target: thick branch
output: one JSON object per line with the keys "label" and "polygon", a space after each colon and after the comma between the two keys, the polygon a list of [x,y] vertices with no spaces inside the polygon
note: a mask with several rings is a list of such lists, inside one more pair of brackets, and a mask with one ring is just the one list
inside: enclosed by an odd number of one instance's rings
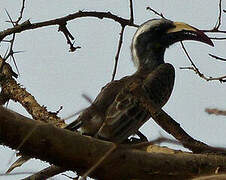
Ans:
{"label": "thick branch", "polygon": [[159,110],[161,111],[157,114],[152,116],[152,117],[156,123],[160,125],[166,132],[170,134],[174,137],[180,142],[181,142],[184,147],[189,149],[190,150],[194,153],[215,153],[226,154],[226,150],[224,149],[216,148],[209,146],[204,143],[193,138],[183,130],[179,123],[178,123],[173,119],[165,112],[163,110]]}
{"label": "thick branch", "polygon": [[0,82],[2,89],[2,93],[10,99],[11,99],[16,102],[19,102],[35,120],[40,120],[46,122],[55,124],[60,126],[65,123],[54,113],[51,113],[47,111],[46,107],[42,106],[39,105],[35,99],[30,93],[26,91],[26,89],[21,87],[13,78],[8,78],[1,81]]}
{"label": "thick branch", "polygon": [[146,98],[139,94],[143,94],[139,91],[142,91],[139,86],[136,87],[134,86],[130,88],[134,96],[141,102],[140,105],[149,112],[156,123],[160,125],[160,127],[164,129],[166,132],[170,134],[174,137],[180,142],[182,143],[182,145],[190,150],[194,153],[208,153],[206,152],[225,154],[226,156],[226,151],[225,149],[215,148],[207,145],[201,142],[194,139],[181,128],[179,123],[178,123],[173,119],[165,112],[161,109],[160,110],[153,101]]}
{"label": "thick branch", "polygon": [[[90,137],[86,137],[63,129],[57,128],[48,124],[39,123],[16,113],[0,107],[0,131],[1,143],[15,149],[19,146],[32,129],[34,129],[32,134],[27,139],[19,149],[23,153],[30,156],[59,165],[67,169],[76,170],[77,172],[81,172],[89,168],[98,161],[113,144],[109,142],[101,141]],[[103,179],[126,179],[130,178],[147,179],[158,177],[158,178],[167,179],[171,178],[176,179],[183,179],[204,174],[211,174],[220,166],[220,172],[225,172],[226,166],[226,157],[215,155],[203,155],[187,153],[163,154],[165,153],[149,153],[135,149],[131,149],[127,146],[119,146],[117,150],[115,151],[92,173],[91,177]]]}

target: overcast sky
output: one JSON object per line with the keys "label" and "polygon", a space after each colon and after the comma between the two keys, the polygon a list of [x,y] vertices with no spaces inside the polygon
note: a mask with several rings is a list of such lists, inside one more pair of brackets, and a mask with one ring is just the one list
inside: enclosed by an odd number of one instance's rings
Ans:
{"label": "overcast sky", "polygon": [[[41,105],[45,105],[51,111],[57,111],[61,105],[63,108],[60,113],[60,117],[64,118],[79,110],[88,106],[90,104],[80,95],[85,93],[94,99],[104,85],[111,80],[120,29],[120,25],[111,20],[91,18],[81,18],[69,22],[67,27],[75,38],[75,44],[81,46],[82,48],[73,53],[68,52],[69,48],[62,33],[59,34],[57,26],[48,27],[24,32],[17,35],[14,50],[26,51],[16,55],[16,60],[20,73],[18,80],[37,100]],[[218,82],[207,82],[200,78],[191,71],[181,70],[178,67],[185,66],[191,66],[183,52],[179,43],[177,43],[166,50],[165,61],[174,65],[176,69],[176,78],[174,90],[169,101],[163,108],[170,115],[193,137],[211,145],[226,147],[225,136],[226,122],[225,117],[205,114],[205,108],[213,108],[226,109],[225,96],[225,90],[226,84],[222,84]],[[191,1],[183,0],[153,0],[151,1],[135,1],[134,6],[135,23],[140,24],[147,20],[158,17],[145,8],[149,6],[162,13],[168,18],[174,21],[182,21],[201,29],[212,29],[216,22],[218,14],[218,0],[195,0]],[[64,16],[79,10],[91,10],[109,12],[125,18],[129,17],[128,1],[116,0],[109,1],[99,0],[77,0],[57,1],[50,0],[48,1],[40,0],[38,1],[27,1],[23,18],[23,21],[30,19],[32,23],[48,20]],[[208,52],[219,56],[226,57],[225,50],[225,41],[214,41],[215,46],[214,48],[198,42],[189,41],[184,43],[189,53],[201,71],[207,75],[214,76],[226,75],[226,62],[217,61],[209,57]],[[132,74],[136,70],[131,61],[130,50],[130,46],[131,40],[136,28],[130,27],[126,27],[121,54],[120,53],[119,64],[116,79]],[[21,2],[17,1],[0,0],[0,31],[12,26],[4,21],[9,20],[4,10],[5,8],[8,12],[13,19],[17,18],[20,10]],[[10,150],[6,147],[0,146],[0,173],[4,173],[10,165],[16,158],[14,152]],[[160,127],[150,120],[142,127],[142,131],[150,140],[158,137],[160,133],[165,136],[170,137]],[[40,163],[39,159],[30,161],[12,172],[36,172],[49,164]],[[21,106],[10,101],[9,108],[20,113],[30,117]],[[1,43],[0,50],[0,55],[4,55],[7,47],[6,44]],[[23,175],[18,176],[10,176],[0,177],[0,179],[12,179],[26,177]],[[63,176],[58,176],[54,179],[67,179]],[[223,22],[222,29],[226,30],[226,23]],[[215,37],[213,33],[208,36]],[[222,7],[226,7],[225,1]]]}

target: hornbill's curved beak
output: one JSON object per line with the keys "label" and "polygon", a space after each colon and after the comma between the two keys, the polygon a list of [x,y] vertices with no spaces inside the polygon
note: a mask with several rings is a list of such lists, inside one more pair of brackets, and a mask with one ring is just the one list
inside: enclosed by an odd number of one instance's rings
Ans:
{"label": "hornbill's curved beak", "polygon": [[193,40],[202,42],[207,44],[211,46],[214,46],[213,42],[210,39],[207,35],[205,35],[203,31],[199,30],[196,28],[184,23],[180,22],[173,22],[174,26],[175,27],[170,28],[166,33],[167,33],[167,38],[171,45],[172,44],[176,42],[186,40]]}

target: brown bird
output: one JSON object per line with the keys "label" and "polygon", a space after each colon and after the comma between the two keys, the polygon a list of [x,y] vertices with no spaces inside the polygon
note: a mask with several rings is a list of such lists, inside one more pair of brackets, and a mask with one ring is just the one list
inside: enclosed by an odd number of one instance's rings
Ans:
{"label": "brown bird", "polygon": [[[164,54],[167,47],[179,41],[188,40],[193,40],[202,42],[213,46],[212,41],[201,31],[185,23],[175,22],[165,19],[154,19],[146,22],[138,28],[133,38],[131,46],[131,51],[133,62],[137,67],[137,71],[132,75],[109,83],[103,88],[90,107],[84,110],[77,119],[65,128],[73,131],[80,127],[81,132],[88,135],[118,143],[124,143],[132,134],[137,134],[140,127],[151,117],[151,113],[146,106],[152,106],[156,113],[165,105],[169,98],[173,89],[175,74],[174,67],[170,64],[164,62]],[[147,104],[149,102],[152,104]]]}

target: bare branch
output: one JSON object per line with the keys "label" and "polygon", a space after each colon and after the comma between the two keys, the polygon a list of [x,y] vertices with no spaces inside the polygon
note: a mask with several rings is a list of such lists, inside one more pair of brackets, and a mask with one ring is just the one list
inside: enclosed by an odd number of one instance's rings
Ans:
{"label": "bare branch", "polygon": [[59,25],[59,27],[58,31],[64,32],[63,33],[67,41],[67,44],[71,45],[70,46],[70,52],[75,52],[76,50],[81,48],[80,46],[74,47],[74,42],[72,42],[70,41],[75,39],[74,38],[72,34],[70,32],[66,26],[67,24],[67,22],[63,22],[63,23]]}
{"label": "bare branch", "polygon": [[[37,128],[35,131],[20,149],[21,152],[30,156],[62,166],[66,169],[75,170],[80,174],[97,162],[100,157],[113,145],[111,142],[101,141],[90,137],[82,136],[77,133],[72,132],[46,124],[40,123],[20,115],[17,113],[9,111],[3,108],[0,108],[0,129],[1,143],[14,148],[18,147],[18,145],[35,125]],[[126,179],[129,177],[139,179],[151,179],[155,177],[162,178],[173,177],[177,178],[185,177],[188,179],[195,175],[209,174],[213,172],[217,167],[221,167],[219,172],[225,172],[226,167],[225,165],[226,157],[218,155],[204,155],[180,152],[182,154],[174,153],[169,154],[159,153],[149,153],[139,150],[128,148],[128,145],[124,146],[120,145],[90,176],[94,178],[105,179]],[[204,167],[203,164],[209,164]],[[177,168],[174,167],[176,163]],[[43,137],[49,137],[44,139]],[[46,148],[47,144],[49,148]]]}
{"label": "bare branch", "polygon": [[25,0],[22,0],[22,4],[19,17],[18,18],[15,23],[17,26],[18,24],[22,18],[23,17],[23,13],[25,8]]}
{"label": "bare branch", "polygon": [[131,23],[129,19],[125,19],[115,15],[109,12],[105,12],[87,11],[79,11],[77,12],[72,14],[59,18],[41,22],[35,23],[32,24],[29,20],[28,20],[21,24],[14,27],[15,28],[10,28],[0,32],[0,41],[4,39],[5,37],[14,33],[19,33],[28,30],[40,28],[55,25],[59,25],[68,21],[75,20],[73,19],[84,17],[95,17],[101,19],[106,18],[111,19],[117,22],[123,26],[127,26],[138,27],[138,25]]}
{"label": "bare branch", "polygon": [[73,117],[78,115],[83,111],[85,110],[83,109],[80,110],[70,115],[65,118],[62,119],[65,121]]}
{"label": "bare branch", "polygon": [[184,51],[192,66],[196,69],[197,69],[197,72],[199,72],[198,69],[192,60],[187,51],[182,41],[180,42],[182,47],[182,48]]}
{"label": "bare branch", "polygon": [[122,28],[120,34],[120,38],[119,39],[117,52],[115,58],[115,63],[113,72],[112,77],[112,82],[114,79],[116,74],[118,62],[119,56],[121,49],[121,48],[123,41],[123,37],[125,26],[122,26]]}
{"label": "bare branch", "polygon": [[224,58],[210,54],[208,55],[218,60],[225,61],[226,61],[226,58]]}
{"label": "bare branch", "polygon": [[[208,30],[202,30],[203,32],[216,33],[226,33],[226,31],[222,30],[219,30],[220,27],[222,23],[222,4],[222,0],[219,0],[218,9],[219,7],[218,12],[219,12],[216,24],[215,25],[212,29]],[[222,39],[216,38],[211,38],[216,40],[220,40]],[[224,10],[223,10],[224,13],[226,11]]]}
{"label": "bare branch", "polygon": [[215,77],[208,77],[206,76],[202,73],[193,67],[180,67],[180,69],[188,70],[192,70],[193,71],[197,74],[203,79],[207,81],[213,81],[226,82],[226,74],[225,76]]}
{"label": "bare branch", "polygon": [[[215,25],[212,29],[208,30],[202,30],[203,32],[216,33],[226,33],[226,31],[222,30],[219,30],[220,27],[222,23],[222,0],[219,0],[218,9],[219,7],[218,12],[219,12],[216,24]],[[221,39],[213,38],[216,40],[220,40]],[[223,11],[224,13],[224,10]]]}
{"label": "bare branch", "polygon": [[[72,52],[80,47],[74,47],[74,42],[71,42],[74,38],[67,28],[66,25],[67,21],[82,17],[87,17],[108,18],[113,20],[119,23],[122,27],[119,40],[117,54],[116,52],[114,70],[112,76],[112,80],[114,80],[117,69],[118,61],[122,44],[124,30],[127,25],[129,26],[138,27],[134,23],[133,7],[132,0],[129,0],[130,4],[130,19],[125,19],[112,14],[109,12],[84,12],[80,11],[76,13],[60,18],[48,21],[37,23],[31,24],[29,20],[19,25],[18,24],[22,17],[24,9],[25,0],[23,0],[19,18],[18,19],[15,27],[8,29],[4,31],[0,32],[0,41],[9,35],[13,34],[13,36],[17,33],[31,29],[35,29],[52,25],[59,25],[59,30],[63,32],[66,38]],[[210,147],[207,145],[190,137],[180,126],[177,122],[176,122],[163,111],[161,109],[160,113],[152,115],[154,119],[164,130],[173,135],[177,139],[186,147],[190,149],[194,152],[202,153],[209,152],[220,153],[225,154],[224,150]],[[76,163],[81,165],[78,161],[72,163],[76,166],[75,170],[81,171],[84,177],[88,176],[93,171],[95,176],[100,177],[105,176],[109,178],[109,172],[107,175],[103,175],[103,171],[99,171],[105,166],[106,162],[112,165],[112,161],[109,161],[109,159],[115,161],[114,157],[117,156],[118,151],[121,153],[118,159],[124,158],[126,155],[125,159],[129,158],[127,156],[130,152],[127,145],[127,150],[125,147],[117,149],[117,152],[112,152],[115,150],[114,148],[104,152],[104,150],[100,157],[93,157],[97,159],[91,159],[92,163],[91,164],[78,167]],[[212,78],[208,78],[201,73],[195,65],[186,50],[182,43],[182,48],[183,48],[193,67],[188,67],[197,73],[201,77],[207,80],[218,80],[222,82],[226,81],[226,76],[217,79]],[[220,11],[219,13],[218,20],[215,26],[212,30],[206,30],[206,32],[213,32],[226,33],[226,31],[219,30],[221,23],[221,4],[222,0],[219,0],[219,7]],[[30,130],[30,134],[24,137],[22,143],[19,144],[20,149],[23,149],[28,141],[28,145],[34,133]],[[57,171],[51,172],[53,176],[53,174],[62,172],[71,167],[61,168],[55,166]],[[9,52],[15,63],[13,55],[16,52],[13,52],[13,43],[10,44]],[[149,7],[146,9],[150,10],[161,17],[164,18],[163,14],[158,12],[154,10]],[[152,177],[156,177],[156,172],[153,172],[153,169],[149,169],[149,174]],[[96,140],[91,139],[89,148],[87,149],[91,148],[93,142],[96,143]],[[122,173],[116,171],[113,175],[117,176],[117,173]],[[9,92],[5,97],[11,97]],[[212,55],[212,57],[220,59],[219,57]],[[5,96],[5,91],[1,93]],[[46,112],[47,112],[46,108],[42,107]],[[1,132],[1,122],[0,124],[0,134]],[[112,153],[112,157],[108,155]],[[117,177],[123,178],[121,175]],[[57,162],[56,164],[61,165],[59,161],[59,164]],[[125,150],[127,154],[124,154]],[[52,157],[57,159],[58,157]],[[166,176],[172,173],[172,172],[166,175]],[[10,19],[11,23],[13,21]],[[68,159],[66,157],[66,162]],[[146,171],[142,173],[145,174]],[[15,37],[13,39],[14,42]],[[34,97],[30,95],[32,98]],[[25,149],[25,153],[27,152]],[[117,163],[114,164],[118,165]]]}
{"label": "bare branch", "polygon": [[134,22],[134,18],[133,7],[133,0],[129,0],[130,4],[130,21],[133,25]]}
{"label": "bare branch", "polygon": [[226,37],[209,37],[210,39],[215,40],[226,40]]}
{"label": "bare branch", "polygon": [[26,91],[26,89],[21,87],[11,76],[15,75],[14,74],[9,65],[1,58],[0,59],[0,65],[1,63],[3,69],[1,73],[0,72],[0,77],[1,93],[3,94],[10,99],[14,100],[15,102],[19,102],[35,120],[39,120],[55,124],[59,126],[63,126],[64,124],[63,119],[62,121],[59,117],[58,118],[56,113],[54,113],[48,112],[46,108],[42,106],[40,106],[32,95]]}
{"label": "bare branch", "polygon": [[214,108],[215,109],[206,108],[205,111],[206,112],[209,114],[221,115],[226,116],[226,111],[225,110],[221,110]]}
{"label": "bare branch", "polygon": [[[14,33],[11,40],[8,41],[10,44],[9,48],[6,52],[3,59],[5,62],[10,56],[13,60],[13,62],[16,68],[18,74],[19,74],[19,70],[17,65],[16,62],[14,55],[14,54],[22,52],[23,51],[17,51],[17,52],[13,50],[14,43],[15,41],[15,37],[16,37],[15,33]],[[18,22],[16,21],[15,25],[7,10],[5,10],[9,19],[10,19],[10,21],[14,28],[16,23],[17,25],[20,19],[18,17]],[[22,14],[21,15],[22,17]]]}
{"label": "bare branch", "polygon": [[83,93],[82,96],[89,104],[92,104],[93,102],[92,98],[86,94]]}
{"label": "bare branch", "polygon": [[[226,150],[221,148],[219,148],[211,147],[201,142],[194,139],[185,132],[176,121],[172,119],[169,115],[162,110],[157,114],[151,116],[155,121],[158,124],[167,132],[173,136],[186,148],[187,148],[195,153],[209,153],[226,154]],[[35,177],[39,179],[39,174],[40,174],[41,180],[44,174],[45,176],[46,177],[50,177],[54,174],[51,173],[49,176],[48,172],[52,169],[53,172],[57,172],[58,173],[66,171],[63,168],[55,166],[50,166],[52,167],[42,170],[42,173],[39,173],[34,175]],[[150,143],[151,142],[147,142],[143,143],[129,146],[125,144],[125,147],[129,147],[137,149],[137,148],[141,148],[150,144]],[[165,141],[165,139],[160,139],[162,140],[157,139],[159,140],[153,141],[151,143],[155,143],[163,141]],[[178,143],[177,141],[169,140],[169,142],[174,143]],[[112,158],[112,155],[106,159],[107,162],[107,160]],[[102,153],[105,154],[108,150],[106,151]]]}
{"label": "bare branch", "polygon": [[222,11],[222,0],[219,0],[219,6],[218,4],[219,8],[218,12],[219,11],[218,19],[216,23],[216,24],[213,29],[218,30],[221,25],[221,21]]}
{"label": "bare branch", "polygon": [[39,120],[46,122],[57,124],[60,126],[63,124],[64,124],[62,120],[54,114],[53,113],[49,113],[45,107],[39,105],[33,96],[24,89],[26,88],[21,88],[21,86],[13,79],[11,79],[9,80],[3,84],[1,84],[2,88],[2,92],[16,102],[18,102],[31,114],[34,119]]}
{"label": "bare branch", "polygon": [[192,60],[187,51],[182,42],[181,43],[182,48],[190,62],[192,66],[193,67],[180,67],[180,69],[183,69],[192,70],[201,77],[201,78],[207,80],[205,81],[209,81],[218,80],[220,82],[226,82],[226,74],[225,76],[215,77],[208,77],[206,76],[202,73],[201,73]]}
{"label": "bare branch", "polygon": [[225,35],[226,31],[225,30],[211,29],[207,30],[200,30],[207,33],[224,33]]}
{"label": "bare branch", "polygon": [[166,19],[163,14],[158,12],[150,7],[146,7],[146,10],[150,10],[151,11],[155,14],[161,17]]}

